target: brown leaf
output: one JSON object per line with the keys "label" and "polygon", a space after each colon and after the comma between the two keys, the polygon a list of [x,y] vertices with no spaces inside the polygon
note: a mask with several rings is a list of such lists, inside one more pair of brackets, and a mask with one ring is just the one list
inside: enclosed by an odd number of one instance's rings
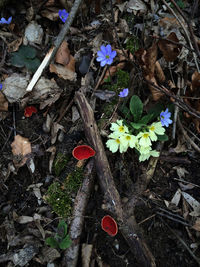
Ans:
{"label": "brown leaf", "polygon": [[65,79],[65,80],[76,81],[77,74],[69,69],[65,66],[65,67],[61,65],[55,64],[50,64],[50,72],[53,72],[57,74],[58,76],[59,77]]}
{"label": "brown leaf", "polygon": [[161,67],[159,62],[157,61],[156,60],[155,67],[155,74],[158,81],[158,82],[163,83],[164,82],[166,78],[165,79],[165,75]]}
{"label": "brown leaf", "polygon": [[8,102],[2,92],[0,92],[0,111],[8,111]]}
{"label": "brown leaf", "polygon": [[192,74],[192,78],[191,89],[193,91],[199,88],[200,86],[200,73],[196,71]]}
{"label": "brown leaf", "polygon": [[[158,45],[163,54],[163,56],[167,62],[170,62],[175,60],[179,54],[181,50],[182,46],[183,45],[177,44],[175,44],[169,41],[165,40],[159,40]],[[173,32],[172,32],[168,35],[167,39],[172,41],[178,43],[179,41],[175,33]]]}
{"label": "brown leaf", "polygon": [[192,227],[193,229],[200,232],[200,218],[197,218],[196,222],[195,223]]}
{"label": "brown leaf", "polygon": [[19,135],[16,135],[14,140],[12,144],[11,143],[12,151],[12,152],[14,156],[13,163],[14,161],[15,166],[19,167],[23,166],[26,162],[28,158],[28,156],[31,152],[31,145],[28,139],[29,138],[25,138]]}
{"label": "brown leaf", "polygon": [[154,75],[155,65],[155,64],[157,60],[157,43],[154,43],[147,51],[145,55],[144,55],[145,71],[146,75],[152,76]]}
{"label": "brown leaf", "polygon": [[63,41],[56,54],[55,58],[55,62],[65,66],[69,64],[68,63],[70,62],[70,51],[68,47],[68,43],[65,41]]}
{"label": "brown leaf", "polygon": [[18,38],[12,42],[8,44],[7,43],[8,51],[9,53],[18,51],[19,47],[22,43],[22,37],[20,37]]}
{"label": "brown leaf", "polygon": [[[148,86],[152,94],[153,99],[154,101],[158,101],[164,94],[153,86],[149,84],[148,85]],[[157,82],[154,76],[152,77],[151,78],[148,74],[146,77],[145,75],[146,80],[150,81],[151,82],[157,86],[158,86]]]}
{"label": "brown leaf", "polygon": [[47,9],[41,11],[41,15],[46,18],[47,18],[52,21],[56,21],[58,18],[58,14],[59,8],[53,7],[50,7],[46,8]]}

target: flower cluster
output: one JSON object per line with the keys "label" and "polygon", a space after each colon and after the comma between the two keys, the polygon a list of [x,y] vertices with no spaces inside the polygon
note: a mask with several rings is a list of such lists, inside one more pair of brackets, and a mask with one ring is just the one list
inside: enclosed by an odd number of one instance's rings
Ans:
{"label": "flower cluster", "polygon": [[158,138],[157,135],[162,135],[165,133],[165,129],[162,126],[161,122],[155,122],[148,126],[147,127],[146,131],[142,131],[135,135],[130,134],[130,133],[127,126],[123,125],[123,121],[121,120],[117,120],[116,123],[112,123],[110,128],[113,132],[107,137],[111,138],[106,142],[106,146],[114,153],[119,149],[120,154],[121,153],[126,152],[129,147],[134,148],[140,153],[139,160],[142,161],[148,160],[150,156],[158,157],[159,156],[159,152],[154,150],[152,150],[152,142],[157,141]]}
{"label": "flower cluster", "polygon": [[58,14],[59,14],[60,19],[65,23],[65,22],[67,19],[69,15],[69,13],[67,13],[67,12],[64,8],[63,10],[59,10]]}
{"label": "flower cluster", "polygon": [[4,19],[6,18],[1,18],[0,20],[0,24],[10,24],[12,20],[12,16],[7,19],[9,20]]}
{"label": "flower cluster", "polygon": [[101,48],[100,46],[101,50],[97,52],[98,57],[97,58],[96,60],[99,62],[100,62],[101,67],[105,66],[106,64],[111,65],[113,63],[113,59],[114,59],[117,53],[115,52],[117,51],[112,51],[111,45],[108,44],[107,46],[103,46],[102,44]]}

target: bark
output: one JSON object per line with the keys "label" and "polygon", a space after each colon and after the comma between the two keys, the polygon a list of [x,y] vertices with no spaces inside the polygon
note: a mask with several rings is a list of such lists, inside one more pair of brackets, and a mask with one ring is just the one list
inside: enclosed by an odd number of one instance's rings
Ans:
{"label": "bark", "polygon": [[[95,159],[96,170],[100,186],[107,204],[107,209],[113,216],[118,221],[119,228],[125,239],[129,245],[132,252],[140,266],[145,267],[156,266],[154,258],[143,239],[133,215],[130,215],[129,211],[125,209],[122,209],[121,200],[118,192],[115,186],[114,180],[109,165],[99,131],[94,118],[94,114],[92,109],[85,97],[81,89],[75,94],[75,102],[77,103],[84,125],[85,135],[89,144],[93,147],[96,152]],[[131,207],[128,204],[127,207]],[[135,202],[137,199],[136,195]]]}
{"label": "bark", "polygon": [[72,245],[66,250],[65,251],[64,256],[62,262],[62,266],[65,267],[74,267],[77,265],[79,249],[80,245],[80,238],[82,231],[84,221],[84,217],[86,208],[94,182],[94,175],[93,171],[94,163],[93,159],[90,159],[89,163],[87,164],[86,169],[84,175],[85,177],[82,185],[76,197],[74,205],[73,215],[73,219],[70,225],[69,234],[72,241]]}

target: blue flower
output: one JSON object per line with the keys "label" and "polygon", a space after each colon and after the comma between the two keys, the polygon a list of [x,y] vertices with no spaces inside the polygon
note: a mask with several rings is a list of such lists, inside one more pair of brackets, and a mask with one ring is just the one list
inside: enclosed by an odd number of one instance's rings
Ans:
{"label": "blue flower", "polygon": [[0,23],[1,24],[10,24],[12,20],[12,16],[7,19],[9,20],[4,19],[6,18],[1,18]]}
{"label": "blue flower", "polygon": [[0,90],[1,90],[3,86],[2,85],[0,82]]}
{"label": "blue flower", "polygon": [[69,13],[67,13],[67,12],[64,8],[63,10],[59,10],[58,14],[59,14],[60,19],[65,23],[65,22],[67,19],[69,15]]}
{"label": "blue flower", "polygon": [[170,123],[171,125],[172,121],[171,118],[170,120],[171,114],[168,110],[168,107],[166,110],[160,113],[160,118],[162,126],[164,126],[168,127]]}
{"label": "blue flower", "polygon": [[100,64],[102,67],[106,65],[106,64],[111,65],[113,61],[113,60],[117,53],[115,52],[117,51],[112,51],[111,45],[107,45],[106,47],[102,45],[101,48],[101,50],[97,52],[98,57],[97,58],[96,60],[99,62],[101,62]]}
{"label": "blue flower", "polygon": [[118,96],[123,98],[124,97],[128,96],[129,90],[130,89],[126,88],[121,91],[120,92]]}

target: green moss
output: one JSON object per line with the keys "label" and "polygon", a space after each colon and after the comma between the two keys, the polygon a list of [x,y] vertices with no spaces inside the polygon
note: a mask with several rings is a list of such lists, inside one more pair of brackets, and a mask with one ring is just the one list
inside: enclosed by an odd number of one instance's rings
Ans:
{"label": "green moss", "polygon": [[129,82],[129,73],[127,73],[127,72],[120,69],[118,69],[118,70],[113,78],[115,79],[116,77],[116,81],[113,85],[111,82],[111,81],[110,77],[107,78],[106,83],[103,87],[108,90],[117,91],[117,94],[121,89],[128,88]]}
{"label": "green moss", "polygon": [[133,55],[139,48],[139,41],[137,37],[136,36],[134,37],[129,38],[127,42],[126,43],[126,49],[128,49]]}
{"label": "green moss", "polygon": [[56,158],[54,162],[53,169],[56,175],[57,176],[61,175],[60,174],[66,166],[66,165],[70,158],[69,155],[61,154],[63,153],[58,153]]}
{"label": "green moss", "polygon": [[64,218],[69,216],[71,215],[72,207],[73,207],[72,194],[76,194],[79,188],[82,183],[83,177],[83,169],[81,168],[76,168],[73,172],[69,174],[62,184],[58,182],[55,182],[50,185],[48,189],[46,194],[45,199],[47,202],[52,208],[55,213],[60,216]]}

